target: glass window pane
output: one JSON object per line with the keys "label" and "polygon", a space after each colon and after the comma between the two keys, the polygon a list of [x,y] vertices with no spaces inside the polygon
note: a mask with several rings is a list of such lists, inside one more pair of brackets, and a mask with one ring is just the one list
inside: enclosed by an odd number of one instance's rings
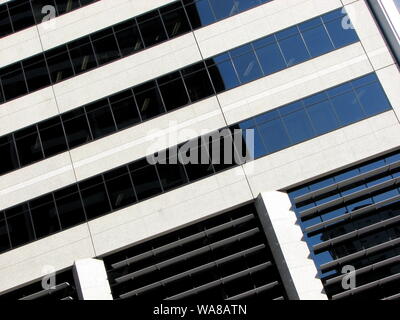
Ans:
{"label": "glass window pane", "polygon": [[216,21],[215,17],[211,8],[209,4],[208,0],[183,0],[192,28],[195,29],[208,25]]}
{"label": "glass window pane", "polygon": [[11,248],[9,239],[8,234],[6,222],[4,218],[4,213],[2,212],[0,212],[0,252],[3,252],[10,249]]}
{"label": "glass window pane", "polygon": [[184,85],[183,81],[179,72],[162,77],[158,81],[165,106],[168,111],[170,111],[189,103],[189,98]]}
{"label": "glass window pane", "polygon": [[217,20],[220,20],[226,18],[235,14],[238,12],[238,2],[231,0],[219,1],[221,0],[210,0],[210,3],[215,13]]}
{"label": "glass window pane", "polygon": [[79,8],[79,2],[75,1],[67,0],[56,0],[57,10],[59,15],[67,13],[78,8]]}
{"label": "glass window pane", "polygon": [[134,92],[141,116],[142,120],[146,120],[158,115],[165,113],[165,110],[161,98],[159,91],[154,80],[147,83],[134,88]]}
{"label": "glass window pane", "polygon": [[114,121],[109,104],[107,99],[103,99],[99,101],[91,104],[85,107],[91,130],[94,139],[97,139],[107,135],[116,131],[116,127]]}
{"label": "glass window pane", "polygon": [[68,187],[54,193],[57,208],[60,219],[62,229],[66,229],[77,225],[86,221],[82,202],[78,191],[78,187],[76,185],[74,186]]}
{"label": "glass window pane", "polygon": [[23,66],[28,87],[28,90],[31,92],[39,89],[49,85],[50,83],[49,75],[43,54],[31,58],[23,61]]}
{"label": "glass window pane", "polygon": [[139,115],[132,91],[128,90],[118,94],[116,94],[110,97],[111,109],[113,113],[118,129],[123,129],[131,126],[141,121]]}
{"label": "glass window pane", "polygon": [[60,116],[52,119],[44,121],[38,125],[41,140],[45,156],[48,157],[67,150],[67,146],[66,139],[61,122]]}
{"label": "glass window pane", "polygon": [[272,121],[267,122],[259,126],[258,128],[268,152],[271,153],[283,149],[287,147],[291,144],[282,122],[280,118]]}
{"label": "glass window pane", "polygon": [[203,143],[200,147],[200,143],[201,139],[197,139],[187,143],[186,148],[179,148],[179,162],[184,164],[189,180],[190,181],[194,181],[208,176],[214,173],[213,166],[212,166],[208,150]]}
{"label": "glass window pane", "polygon": [[167,35],[166,34],[160,17],[157,11],[151,12],[142,16],[137,18],[138,23],[139,27],[141,33],[146,47],[159,43],[167,39]]}
{"label": "glass window pane", "polygon": [[355,122],[360,120],[364,117],[364,113],[359,103],[358,102],[354,92],[347,92],[349,93],[342,94],[333,98],[332,99],[337,114],[340,120],[342,125],[347,125]]}
{"label": "glass window pane", "polygon": [[36,200],[30,201],[29,204],[33,221],[34,228],[37,238],[41,238],[49,235],[59,231],[60,230],[60,226],[55,206],[52,195],[43,196]]}
{"label": "glass window pane", "polygon": [[36,24],[38,24],[44,21],[44,18],[50,13],[48,10],[44,10],[42,13],[42,9],[46,6],[50,6],[55,8],[55,5],[54,0],[33,0],[32,3],[33,10],[34,14],[34,19],[35,17]]}
{"label": "glass window pane", "polygon": [[262,76],[262,72],[254,51],[249,51],[249,52],[233,58],[233,61],[237,71],[239,78],[242,83],[246,83],[259,78]]}
{"label": "glass window pane", "polygon": [[120,55],[116,40],[113,32],[110,28],[103,31],[97,32],[91,36],[98,63],[101,65],[115,60],[121,57]]}
{"label": "glass window pane", "polygon": [[83,109],[77,109],[64,114],[62,118],[65,130],[67,137],[69,148],[73,148],[77,146],[81,145],[92,140],[87,119]]}
{"label": "glass window pane", "polygon": [[163,21],[166,29],[167,29],[168,37],[171,38],[176,37],[182,34],[190,31],[190,27],[184,10],[183,9],[182,5],[179,1],[178,3],[172,4],[160,10]]}
{"label": "glass window pane", "polygon": [[116,37],[122,56],[126,56],[131,54],[134,52],[139,50],[143,48],[143,44],[140,35],[135,21],[131,20],[118,25],[114,28]]}
{"label": "glass window pane", "polygon": [[295,144],[310,139],[315,136],[311,123],[304,109],[295,112],[287,115],[283,117],[283,120],[291,138],[291,141]]}
{"label": "glass window pane", "polygon": [[237,75],[231,60],[230,59],[216,64],[215,63],[214,59],[210,59],[205,63],[208,65],[208,69],[215,89],[217,93],[225,91],[238,86],[240,83]]}
{"label": "glass window pane", "polygon": [[130,165],[129,167],[137,196],[139,200],[142,200],[161,193],[162,191],[160,183],[156,171],[155,166],[148,164],[146,159],[145,159]]}
{"label": "glass window pane", "polygon": [[6,5],[4,4],[0,6],[0,37],[2,37],[12,33],[13,32],[12,29],[11,23]]}
{"label": "glass window pane", "polygon": [[26,28],[34,25],[35,23],[32,10],[29,1],[24,1],[23,3],[15,1],[13,2],[9,2],[8,5],[9,11],[11,18],[14,30],[14,32],[16,32]]}
{"label": "glass window pane", "polygon": [[357,96],[364,108],[364,109],[368,116],[372,116],[391,109],[391,106],[386,95],[381,86],[379,82],[373,83],[356,89]]}
{"label": "glass window pane", "polygon": [[28,206],[26,205],[21,205],[5,211],[5,216],[6,214],[8,228],[10,235],[11,244],[13,248],[35,240],[32,223],[29,212]]}
{"label": "glass window pane", "polygon": [[303,32],[303,37],[310,52],[312,57],[316,57],[320,55],[324,54],[334,49],[333,45],[323,25],[318,26],[318,27],[304,31]]}
{"label": "glass window pane", "polygon": [[164,191],[167,191],[187,183],[187,180],[184,168],[176,158],[168,160],[172,163],[176,162],[176,164],[157,164],[158,171]]}
{"label": "glass window pane", "polygon": [[43,156],[41,144],[38,132],[36,126],[33,126],[19,131],[15,133],[16,144],[18,152],[20,162],[21,166],[27,165],[36,161],[43,159]]}
{"label": "glass window pane", "polygon": [[[310,54],[308,52],[303,40],[297,31],[296,34],[286,38],[281,39],[283,40],[279,40],[279,44],[282,50],[284,56],[289,67],[296,64],[300,63],[310,58]],[[277,36],[278,37],[280,33],[278,33]],[[283,31],[286,33],[288,31]],[[292,31],[295,32],[295,30]]]}
{"label": "glass window pane", "polygon": [[106,213],[110,212],[110,206],[108,198],[103,180],[101,176],[98,176],[87,180],[79,184],[87,218],[92,219],[100,216]]}
{"label": "glass window pane", "polygon": [[214,91],[212,87],[210,79],[207,72],[204,68],[203,62],[195,65],[191,67],[185,68],[182,72],[191,101],[194,102],[199,100],[210,96],[214,94]]}
{"label": "glass window pane", "polygon": [[0,76],[4,94],[6,100],[10,100],[19,96],[23,95],[27,93],[27,89],[22,69],[20,63],[17,63],[5,68],[2,68]]}
{"label": "glass window pane", "polygon": [[286,65],[285,61],[279,48],[277,43],[273,43],[266,46],[255,49],[265,75],[271,74],[280,70],[285,69]]}
{"label": "glass window pane", "polygon": [[111,172],[104,175],[106,186],[110,199],[113,210],[118,209],[134,203],[136,202],[136,198],[129,173],[127,167],[124,167],[119,169],[114,170]]}
{"label": "glass window pane", "polygon": [[326,27],[333,42],[336,48],[339,48],[358,41],[359,40],[357,35],[354,29],[350,28],[343,28],[342,22],[342,18],[340,18],[326,23]]}
{"label": "glass window pane", "polygon": [[63,80],[73,76],[74,72],[73,71],[72,64],[65,46],[51,50],[45,53],[47,62],[49,69],[52,83],[56,83]]}
{"label": "glass window pane", "polygon": [[94,68],[97,66],[97,62],[96,62],[94,53],[90,42],[89,37],[85,37],[85,38],[75,41],[67,45],[69,48],[73,66],[76,74],[79,74]]}
{"label": "glass window pane", "polygon": [[1,137],[0,140],[0,154],[2,155],[0,158],[0,174],[3,174],[11,171],[15,169],[19,168],[19,166],[17,156],[13,139],[11,135],[6,135],[8,136]]}
{"label": "glass window pane", "polygon": [[312,105],[307,108],[308,113],[310,117],[317,135],[321,135],[328,132],[332,131],[338,128],[339,124],[330,101],[325,101],[317,104]]}

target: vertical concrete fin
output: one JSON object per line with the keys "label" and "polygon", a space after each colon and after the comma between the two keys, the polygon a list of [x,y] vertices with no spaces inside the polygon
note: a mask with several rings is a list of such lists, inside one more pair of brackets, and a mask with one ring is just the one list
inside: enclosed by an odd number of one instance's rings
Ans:
{"label": "vertical concrete fin", "polygon": [[78,296],[80,300],[113,300],[111,293],[111,289],[109,284],[105,267],[103,260],[91,259],[82,259],[74,262],[73,272],[77,289]]}
{"label": "vertical concrete fin", "polygon": [[317,278],[318,272],[314,263],[309,257],[310,252],[306,242],[302,240],[303,233],[299,225],[295,223],[298,221],[295,214],[291,209],[291,203],[287,194],[282,192],[274,191],[270,192],[261,193],[256,200],[256,207],[265,232],[268,240],[289,299],[294,300],[326,300],[327,297],[323,290],[323,286],[321,280]]}

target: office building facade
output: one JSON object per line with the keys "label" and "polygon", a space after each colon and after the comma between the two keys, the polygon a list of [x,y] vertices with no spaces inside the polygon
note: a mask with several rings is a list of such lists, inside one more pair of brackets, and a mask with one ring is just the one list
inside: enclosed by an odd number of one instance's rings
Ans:
{"label": "office building facade", "polygon": [[120,299],[186,300],[207,298],[237,300],[258,297],[267,300],[399,299],[400,295],[400,177],[400,102],[399,43],[393,13],[378,0],[156,0],[152,1],[106,0],[0,0],[0,152],[2,156],[0,171],[0,298],[33,300]]}

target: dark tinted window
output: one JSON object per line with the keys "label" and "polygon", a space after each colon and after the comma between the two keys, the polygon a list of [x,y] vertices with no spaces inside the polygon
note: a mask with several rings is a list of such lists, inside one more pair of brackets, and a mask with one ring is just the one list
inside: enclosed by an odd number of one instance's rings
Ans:
{"label": "dark tinted window", "polygon": [[43,159],[43,155],[42,150],[41,143],[38,132],[36,126],[33,126],[19,131],[15,133],[16,144],[18,152],[20,162],[21,166],[23,166],[34,162]]}
{"label": "dark tinted window", "polygon": [[1,8],[0,6],[0,37],[2,37],[8,34],[12,33],[12,28],[10,19],[7,9],[6,11],[6,6],[2,6]]}
{"label": "dark tinted window", "polygon": [[203,62],[183,69],[182,73],[184,77],[184,80],[188,90],[191,101],[194,102],[204,98],[208,97],[213,94],[214,94],[211,82],[207,72],[204,66]]}
{"label": "dark tinted window", "polygon": [[80,195],[78,192],[78,187],[75,185],[63,189],[54,193],[57,209],[59,215],[61,226],[64,229],[77,225],[85,221],[86,220]]}
{"label": "dark tinted window", "polygon": [[23,61],[23,66],[27,83],[28,89],[30,91],[34,91],[49,85],[50,83],[49,75],[46,64],[44,59],[44,55],[39,55],[32,58]]}
{"label": "dark tinted window", "polygon": [[17,63],[2,69],[0,75],[4,94],[6,101],[17,97],[27,93],[27,89],[22,69],[20,63]]}
{"label": "dark tinted window", "polygon": [[154,195],[158,194],[162,191],[159,179],[156,170],[155,166],[151,165],[147,163],[146,159],[140,161],[129,166],[133,182],[136,192],[138,199],[141,200],[148,198]]}
{"label": "dark tinted window", "polygon": [[151,81],[147,83],[134,88],[134,92],[141,116],[143,120],[148,119],[160,114],[165,113],[165,109],[164,109],[160,94],[155,82]]}
{"label": "dark tinted window", "polygon": [[61,119],[58,117],[45,121],[39,124],[38,129],[39,127],[40,136],[45,156],[45,157],[49,157],[53,155],[64,151],[67,149],[67,145],[65,136],[63,128],[61,123]]}
{"label": "dark tinted window", "polygon": [[9,11],[12,18],[12,21],[14,32],[24,29],[35,24],[35,22],[32,11],[31,6],[29,1],[23,1],[22,3],[19,1],[12,1],[8,3],[8,5]]}
{"label": "dark tinted window", "polygon": [[60,230],[60,226],[52,194],[43,196],[36,200],[33,200],[29,202],[34,227],[37,238],[41,238],[47,236],[56,232]]}
{"label": "dark tinted window", "polygon": [[111,96],[110,99],[111,107],[118,129],[123,129],[141,121],[136,104],[133,96],[133,92],[130,90]]}
{"label": "dark tinted window", "polygon": [[179,35],[190,31],[189,23],[184,10],[183,9],[182,5],[179,1],[178,3],[171,5],[164,9],[161,9],[160,12],[169,38],[175,37]]}
{"label": "dark tinted window", "polygon": [[56,48],[45,53],[52,83],[56,83],[70,77],[74,74],[71,61],[70,60],[68,52],[65,50],[65,46],[60,48]]}
{"label": "dark tinted window", "polygon": [[14,248],[29,242],[35,240],[32,223],[27,204],[24,204],[5,211],[7,221],[8,229],[10,236],[11,244]]}
{"label": "dark tinted window", "polygon": [[112,29],[107,29],[103,31],[97,32],[91,36],[91,38],[96,55],[98,63],[100,64],[104,64],[117,59],[120,57],[119,49]]}
{"label": "dark tinted window", "polygon": [[86,215],[88,219],[92,219],[100,216],[110,211],[110,206],[108,198],[103,180],[101,176],[97,176],[80,183],[79,186],[82,196],[85,209]]}
{"label": "dark tinted window", "polygon": [[165,106],[168,112],[178,107],[180,107],[189,103],[189,98],[184,85],[183,81],[179,72],[178,72],[165,76],[159,79],[158,82]]}
{"label": "dark tinted window", "polygon": [[186,175],[183,165],[178,163],[177,158],[171,158],[167,164],[157,164],[157,168],[164,191],[167,191],[176,187],[180,186],[188,182]]}
{"label": "dark tinted window", "polygon": [[62,116],[63,121],[65,130],[67,137],[69,148],[73,148],[80,145],[85,143],[91,141],[92,139],[86,115],[82,109],[79,109],[68,112]]}
{"label": "dark tinted window", "polygon": [[136,202],[136,199],[132,184],[130,175],[128,171],[127,166],[119,169],[114,170],[111,172],[104,175],[106,185],[107,189],[110,199],[112,207],[114,210],[128,205]]}
{"label": "dark tinted window", "polygon": [[0,250],[3,251],[9,250],[11,248],[9,239],[7,225],[4,216],[4,212],[1,212],[0,210]]}
{"label": "dark tinted window", "polygon": [[103,99],[99,101],[91,104],[85,107],[91,130],[94,139],[97,139],[116,131],[116,129],[112,113],[107,99]]}
{"label": "dark tinted window", "polygon": [[144,42],[147,47],[167,39],[167,36],[160,16],[158,12],[146,14],[137,18],[139,26],[140,31],[142,35]]}
{"label": "dark tinted window", "polygon": [[0,168],[1,174],[11,171],[18,168],[19,166],[16,152],[14,142],[11,136],[0,137],[0,154],[2,155],[0,159]]}
{"label": "dark tinted window", "polygon": [[97,66],[97,64],[93,50],[92,45],[90,42],[89,37],[85,37],[85,38],[71,42],[68,46],[70,50],[70,54],[75,73],[78,74],[89,70]]}
{"label": "dark tinted window", "polygon": [[114,28],[117,41],[121,52],[124,57],[134,52],[143,48],[143,44],[137,27],[136,22],[130,20],[124,23],[118,25]]}

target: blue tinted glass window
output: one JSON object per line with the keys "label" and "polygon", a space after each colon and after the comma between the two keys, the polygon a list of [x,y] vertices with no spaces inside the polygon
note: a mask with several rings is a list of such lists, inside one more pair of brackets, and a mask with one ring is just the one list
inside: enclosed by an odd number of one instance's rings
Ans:
{"label": "blue tinted glass window", "polygon": [[[262,73],[261,69],[254,52],[252,50],[242,54],[242,52],[248,49],[248,48],[240,48],[240,50],[232,50],[233,61],[237,71],[239,78],[242,83],[246,83],[261,77]],[[250,50],[252,47],[248,46]]]}
{"label": "blue tinted glass window", "polygon": [[186,3],[185,8],[189,18],[191,24],[193,28],[198,28],[203,26],[208,25],[216,21],[215,17],[208,1],[209,0],[198,0],[193,2],[192,0],[184,0],[184,3]]}
{"label": "blue tinted glass window", "polygon": [[310,52],[312,57],[315,57],[326,53],[334,49],[333,45],[328,35],[324,26],[321,25],[312,29],[309,29],[303,32],[303,37]]}
{"label": "blue tinted glass window", "polygon": [[290,146],[290,141],[282,122],[280,118],[272,121],[264,123],[264,124],[259,126],[259,131],[264,141],[265,146],[267,147],[267,151],[270,153],[283,149]]}
{"label": "blue tinted glass window", "polygon": [[258,57],[265,75],[268,75],[283,69],[287,66],[277,43],[273,43],[256,49],[256,53]]}
{"label": "blue tinted glass window", "polygon": [[381,86],[378,82],[370,84],[356,89],[357,95],[360,101],[363,106],[366,113],[369,116],[375,115],[388,110],[392,108]]}
{"label": "blue tinted glass window", "polygon": [[349,92],[332,98],[332,101],[334,105],[339,118],[342,124],[345,125],[351,124],[364,118],[364,113],[353,92]]}
{"label": "blue tinted glass window", "polygon": [[329,101],[325,101],[308,107],[307,110],[317,134],[321,135],[336,129],[339,125],[338,121],[331,104]]}
{"label": "blue tinted glass window", "polygon": [[239,85],[240,83],[233,65],[231,60],[226,60],[226,61],[215,64],[208,67],[209,72],[213,82],[215,89],[217,93],[233,88]]}
{"label": "blue tinted glass window", "polygon": [[310,121],[305,111],[302,109],[282,117],[290,136],[293,143],[298,143],[307,140],[311,138],[315,135]]}
{"label": "blue tinted glass window", "polygon": [[[289,67],[296,64],[300,63],[310,58],[310,54],[308,52],[303,40],[301,36],[298,32],[294,33],[298,28],[291,28],[288,30],[286,30],[277,34],[278,39],[283,39],[279,40],[279,44],[282,50],[284,56]],[[292,35],[286,38],[283,36],[289,34],[292,33]]]}
{"label": "blue tinted glass window", "polygon": [[379,80],[375,73],[370,73],[372,74],[369,74],[360,78],[351,81],[351,82],[355,89],[356,88]]}
{"label": "blue tinted glass window", "polygon": [[237,13],[238,11],[238,5],[237,1],[231,0],[223,0],[225,1],[217,0],[209,0],[217,19],[223,19],[227,17],[231,16]]}
{"label": "blue tinted glass window", "polygon": [[255,159],[260,157],[266,154],[267,152],[265,147],[263,143],[261,135],[255,127],[254,119],[250,119],[239,124],[240,129],[244,130],[243,132],[244,139],[246,139],[246,134],[247,132],[245,130],[253,130],[254,138],[254,144],[253,146],[246,143],[246,147],[253,152],[254,156]]}
{"label": "blue tinted glass window", "polygon": [[358,37],[354,29],[351,28],[342,20],[347,18],[341,18],[343,19],[339,19],[331,21],[327,23],[326,22],[326,27],[329,33],[336,48],[339,48],[350,44],[358,41]]}

